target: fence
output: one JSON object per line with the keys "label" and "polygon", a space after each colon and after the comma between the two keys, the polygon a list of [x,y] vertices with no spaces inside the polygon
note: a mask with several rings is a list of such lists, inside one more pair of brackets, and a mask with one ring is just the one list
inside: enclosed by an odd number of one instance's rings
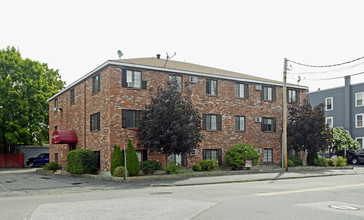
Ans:
{"label": "fence", "polygon": [[18,154],[0,154],[0,168],[4,168],[6,167],[10,168],[17,167],[24,167],[24,154],[22,153]]}

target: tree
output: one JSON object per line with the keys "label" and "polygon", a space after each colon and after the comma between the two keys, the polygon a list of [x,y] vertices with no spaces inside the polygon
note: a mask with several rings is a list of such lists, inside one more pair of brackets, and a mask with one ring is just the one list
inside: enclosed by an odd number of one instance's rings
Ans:
{"label": "tree", "polygon": [[8,47],[0,51],[0,153],[14,153],[18,151],[17,145],[26,144],[41,144],[47,142],[49,138],[48,119],[48,111],[49,107],[47,99],[59,91],[64,88],[65,83],[60,78],[58,70],[49,69],[47,65],[28,59],[22,59],[20,52],[13,47]]}
{"label": "tree", "polygon": [[338,151],[350,149],[348,150],[357,150],[360,148],[360,144],[357,141],[353,140],[349,132],[342,127],[335,127],[337,128],[332,128],[331,131],[333,136],[332,143],[329,147],[330,154],[330,156],[333,151]]}
{"label": "tree", "polygon": [[116,168],[120,166],[124,166],[124,157],[122,151],[121,151],[119,146],[114,145],[114,151],[112,155],[111,167],[110,170],[112,176],[114,173],[115,168]]}
{"label": "tree", "polygon": [[128,139],[128,146],[125,153],[126,155],[126,162],[128,174],[130,176],[137,176],[139,173],[140,167],[136,151],[131,142],[131,139]]}
{"label": "tree", "polygon": [[168,154],[184,154],[188,153],[193,149],[197,147],[202,138],[201,133],[201,118],[199,115],[198,111],[192,103],[191,98],[191,93],[186,83],[186,94],[182,95],[181,87],[178,85],[177,80],[171,80],[168,84],[167,88],[158,88],[154,97],[151,98],[151,102],[146,105],[146,109],[142,113],[140,127],[138,131],[138,135],[140,142],[139,144],[153,151],[160,152],[166,155],[166,162]]}
{"label": "tree", "polygon": [[289,106],[289,112],[288,129],[289,145],[296,150],[307,150],[308,154],[308,163],[312,165],[318,151],[327,150],[331,143],[332,135],[328,126],[326,125],[325,120],[324,104],[322,103],[316,106],[312,110],[312,107],[306,98],[301,105],[297,103],[293,104]]}

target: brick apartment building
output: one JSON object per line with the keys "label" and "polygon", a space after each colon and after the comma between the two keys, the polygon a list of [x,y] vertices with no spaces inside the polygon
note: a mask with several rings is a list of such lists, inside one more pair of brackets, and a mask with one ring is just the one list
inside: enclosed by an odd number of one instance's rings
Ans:
{"label": "brick apartment building", "polygon": [[[91,149],[98,158],[98,165],[101,170],[109,170],[113,151],[113,145],[126,146],[128,138],[132,139],[133,145],[137,146],[137,141],[136,135],[140,111],[144,109],[150,95],[149,89],[167,86],[168,81],[172,78],[176,78],[181,84],[182,92],[187,85],[192,90],[192,101],[199,111],[203,120],[203,139],[198,148],[188,155],[170,155],[169,160],[178,162],[188,167],[204,159],[218,159],[220,164],[224,164],[224,155],[230,146],[239,142],[251,144],[262,154],[261,163],[280,163],[282,153],[282,95],[283,91],[282,82],[194,64],[156,58],[138,58],[132,59],[109,60],[49,99],[50,160],[58,162],[62,166],[66,166],[66,157],[68,152],[73,149]],[[306,97],[307,87],[296,85],[288,85],[288,101],[298,101]],[[155,159],[165,164],[165,156],[142,149],[137,148],[137,153],[140,161]]]}

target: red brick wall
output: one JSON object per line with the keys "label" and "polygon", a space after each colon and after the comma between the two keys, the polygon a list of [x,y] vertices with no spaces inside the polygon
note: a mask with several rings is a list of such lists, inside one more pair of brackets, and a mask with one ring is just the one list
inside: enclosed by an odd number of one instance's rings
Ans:
{"label": "red brick wall", "polygon": [[[122,128],[122,109],[143,110],[150,94],[149,89],[167,85],[168,77],[170,73],[139,69],[142,73],[142,80],[147,80],[147,90],[122,87],[121,67],[109,66],[100,71],[101,91],[92,95],[92,76],[75,86],[75,104],[70,104],[70,90],[58,96],[58,105],[63,108],[63,112],[54,112],[54,99],[50,103],[50,140],[56,124],[60,130],[75,130],[78,136],[77,149],[85,148],[101,152],[101,169],[107,171],[110,167],[113,145],[126,146],[128,138],[131,138],[135,147],[137,146],[136,129]],[[223,159],[226,150],[231,146],[239,142],[251,144],[256,148],[273,148],[273,163],[279,163],[281,159],[282,107],[282,87],[276,87],[276,101],[261,101],[261,91],[255,91],[255,83],[249,83],[249,99],[235,98],[235,81],[218,79],[218,96],[206,95],[206,77],[198,76],[198,83],[188,83],[188,75],[183,75],[183,90],[186,86],[185,81],[192,92],[192,99],[201,116],[205,113],[222,115],[222,131],[202,131],[203,139],[198,148],[199,155],[195,156],[188,156],[189,166],[202,160],[202,149],[222,149]],[[261,124],[255,122],[255,117],[274,117],[278,120],[276,132],[261,132]],[[66,155],[69,150],[68,145],[50,145],[50,159],[54,162],[54,153],[59,152],[59,162],[66,167]],[[100,111],[101,130],[90,132],[90,115]],[[246,131],[235,131],[235,116],[246,116]],[[148,160],[155,159],[165,164],[165,155],[153,154],[148,154]],[[307,96],[305,90],[301,90],[301,99]],[[262,155],[261,162],[264,160]]]}

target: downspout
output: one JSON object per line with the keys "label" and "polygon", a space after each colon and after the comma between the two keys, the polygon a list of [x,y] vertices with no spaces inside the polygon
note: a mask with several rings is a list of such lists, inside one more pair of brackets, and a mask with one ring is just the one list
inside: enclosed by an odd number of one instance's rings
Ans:
{"label": "downspout", "polygon": [[87,105],[86,96],[86,81],[87,81],[85,78],[84,89],[84,149],[86,149],[86,135],[87,127],[86,123],[87,125],[86,121],[87,117],[86,116],[86,103]]}

